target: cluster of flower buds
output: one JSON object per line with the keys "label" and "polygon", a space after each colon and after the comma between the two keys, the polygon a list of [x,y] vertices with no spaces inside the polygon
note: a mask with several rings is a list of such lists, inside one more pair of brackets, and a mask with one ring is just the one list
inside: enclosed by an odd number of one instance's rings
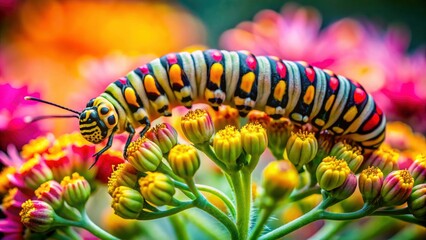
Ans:
{"label": "cluster of flower buds", "polygon": [[58,226],[66,226],[59,219],[65,219],[78,221],[80,217],[79,213],[84,207],[91,193],[91,189],[88,181],[77,173],[73,173],[72,176],[66,176],[60,184],[54,180],[47,181],[39,186],[35,191],[36,199],[30,199],[22,203],[20,212],[21,222],[28,228],[36,232],[44,232],[52,229]]}

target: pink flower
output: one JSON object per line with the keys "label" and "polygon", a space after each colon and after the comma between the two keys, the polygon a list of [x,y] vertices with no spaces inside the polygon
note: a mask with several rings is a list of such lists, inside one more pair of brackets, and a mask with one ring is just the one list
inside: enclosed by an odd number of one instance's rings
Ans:
{"label": "pink flower", "polygon": [[406,52],[410,39],[410,34],[405,28],[391,26],[386,32],[378,28],[370,22],[345,18],[335,22],[321,30],[321,18],[315,9],[299,7],[292,4],[286,4],[280,13],[269,10],[262,11],[257,14],[252,22],[242,22],[235,28],[227,31],[222,35],[220,45],[225,48],[233,50],[245,49],[259,55],[274,55],[283,59],[305,61],[312,65],[322,68],[328,68],[336,73],[361,83],[368,92],[372,94],[380,108],[386,113],[388,119],[405,121],[414,127],[417,131],[426,132],[426,76],[423,71],[426,67],[426,55],[423,49],[408,57]]}
{"label": "pink flower", "polygon": [[27,86],[16,87],[8,83],[0,83],[0,91],[2,94],[0,101],[0,149],[5,151],[9,144],[15,145],[19,149],[31,139],[43,134],[45,132],[38,123],[33,123],[29,124],[24,121],[25,117],[28,116],[34,115],[35,112],[38,112],[37,108],[34,102],[24,100],[24,97],[28,95],[40,97],[40,93],[34,93],[29,91]]}
{"label": "pink flower", "polygon": [[234,29],[225,32],[222,36],[220,45],[227,49],[238,50],[244,49],[252,51],[254,54],[265,55],[272,55],[291,60],[304,60],[310,63],[319,62],[320,59],[328,59],[323,55],[318,57],[315,48],[318,39],[321,23],[321,17],[315,9],[301,8],[291,4],[283,6],[282,14],[269,10],[265,10],[258,13],[253,22],[244,22],[240,24]]}

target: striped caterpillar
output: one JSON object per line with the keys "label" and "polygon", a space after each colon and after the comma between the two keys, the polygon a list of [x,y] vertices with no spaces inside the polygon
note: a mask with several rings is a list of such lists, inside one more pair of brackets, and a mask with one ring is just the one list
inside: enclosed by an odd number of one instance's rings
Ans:
{"label": "striped caterpillar", "polygon": [[42,116],[32,120],[55,117],[79,117],[80,131],[84,138],[93,143],[97,144],[108,138],[106,146],[95,155],[95,164],[100,155],[112,146],[114,134],[128,132],[129,136],[125,148],[125,152],[135,133],[136,128],[143,126],[139,134],[143,136],[150,127],[150,121],[160,116],[170,116],[172,108],[178,104],[190,108],[194,102],[206,102],[216,110],[222,104],[228,104],[238,109],[240,116],[245,117],[249,111],[255,109],[263,111],[274,119],[287,117],[296,124],[304,124],[309,123],[319,131],[327,130],[337,135],[342,135],[358,144],[366,151],[374,150],[384,141],[385,129],[385,117],[370,95],[358,83],[327,70],[322,70],[302,62],[285,61],[273,56],[256,56],[246,51],[207,50],[203,51],[172,53],[156,59],[130,72],[125,76],[110,84],[103,93],[89,101],[84,110],[80,112],[39,99],[29,97],[25,99],[47,103],[70,111],[78,115]]}

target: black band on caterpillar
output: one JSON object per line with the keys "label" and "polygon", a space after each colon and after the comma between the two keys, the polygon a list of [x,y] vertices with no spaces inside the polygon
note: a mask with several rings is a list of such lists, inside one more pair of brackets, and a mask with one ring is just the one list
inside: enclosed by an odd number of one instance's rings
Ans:
{"label": "black band on caterpillar", "polygon": [[337,135],[341,135],[359,144],[366,151],[375,150],[384,140],[386,119],[384,115],[373,99],[360,84],[330,71],[311,66],[304,62],[285,61],[273,56],[256,56],[246,51],[205,50],[188,53],[172,53],[156,59],[130,72],[124,77],[110,84],[102,94],[91,101],[80,115],[80,131],[89,142],[98,143],[109,137],[108,145],[98,153],[96,157],[110,147],[114,133],[129,132],[129,143],[136,127],[145,126],[139,135],[142,135],[149,129],[150,121],[160,116],[170,116],[172,106],[183,105],[190,108],[194,102],[205,102],[217,110],[221,104],[227,104],[237,108],[241,116],[246,116],[251,109],[262,110],[274,119],[287,117],[296,124],[310,124],[320,131],[327,130]]}

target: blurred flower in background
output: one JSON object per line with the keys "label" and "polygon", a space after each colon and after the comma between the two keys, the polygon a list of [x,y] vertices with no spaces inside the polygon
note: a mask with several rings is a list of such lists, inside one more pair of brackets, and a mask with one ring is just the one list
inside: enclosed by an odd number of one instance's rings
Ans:
{"label": "blurred flower in background", "polygon": [[18,148],[20,148],[30,140],[39,136],[45,132],[39,123],[27,124],[25,121],[25,117],[31,115],[41,109],[33,102],[24,101],[23,98],[28,95],[32,95],[37,97],[41,94],[28,91],[28,86],[15,86],[9,83],[0,83],[1,102],[0,109],[0,151],[6,151],[8,145],[13,145]]}
{"label": "blurred flower in background", "polygon": [[315,9],[304,7],[299,7],[293,4],[286,4],[280,13],[270,10],[265,10],[258,13],[252,22],[243,22],[233,29],[224,32],[220,40],[220,45],[229,50],[246,49],[256,54],[267,55],[274,55],[286,60],[302,60],[321,68],[326,68],[359,82],[374,96],[380,107],[384,109],[389,120],[399,120],[408,123],[417,131],[426,132],[426,75],[421,72],[426,66],[426,49],[420,49],[410,56],[406,53],[410,38],[409,31],[401,27],[392,26],[386,31],[380,30],[370,22],[363,22],[348,18],[337,21],[321,30],[321,16]]}
{"label": "blurred flower in background", "polygon": [[[54,101],[59,104],[80,110],[86,105],[87,101],[103,91],[107,85],[136,67],[155,57],[169,52],[180,51],[186,47],[197,44],[204,44],[205,32],[203,25],[194,17],[177,3],[152,1],[147,2],[137,1],[67,1],[50,0],[46,1],[14,1],[12,6],[15,11],[10,13],[3,20],[2,48],[0,50],[3,60],[2,74],[4,78],[1,82],[11,78],[16,83],[28,85],[29,89],[37,89],[43,99]],[[50,121],[50,129],[58,134],[77,130],[78,124],[69,124],[68,120]],[[43,105],[43,112],[47,114],[58,114],[58,109]],[[2,5],[2,11],[7,8]]]}

